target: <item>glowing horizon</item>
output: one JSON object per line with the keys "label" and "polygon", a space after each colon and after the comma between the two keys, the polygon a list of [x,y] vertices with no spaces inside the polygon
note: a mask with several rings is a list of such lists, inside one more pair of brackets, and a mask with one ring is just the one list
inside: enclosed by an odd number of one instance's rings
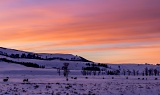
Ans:
{"label": "glowing horizon", "polygon": [[39,53],[67,53],[82,56],[88,59],[96,62],[113,63],[160,63],[160,29],[159,25],[160,21],[160,0],[139,0],[129,1],[121,0],[123,1],[115,0],[81,0],[77,1],[73,0],[67,1],[63,0],[59,1],[51,0],[0,0],[0,22],[0,47],[4,47],[28,51]]}

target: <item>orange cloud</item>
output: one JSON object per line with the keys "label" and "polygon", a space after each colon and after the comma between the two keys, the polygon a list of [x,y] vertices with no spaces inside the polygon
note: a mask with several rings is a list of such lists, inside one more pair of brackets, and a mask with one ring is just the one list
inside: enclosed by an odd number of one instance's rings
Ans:
{"label": "orange cloud", "polygon": [[[41,0],[37,1],[17,0],[2,0],[0,3],[0,12],[0,42],[2,46],[7,47],[14,48],[31,51],[46,52],[76,53],[77,52],[79,53],[101,51],[113,51],[116,49],[120,50],[129,48],[141,50],[141,48],[147,48],[142,46],[138,44],[140,43],[145,44],[149,50],[155,42],[156,43],[160,42],[160,32],[159,23],[160,21],[159,0],[155,0],[151,1],[150,0],[132,1],[108,1],[104,0],[100,1],[94,0],[84,1],[86,0],[76,1],[61,1]],[[107,48],[102,45],[110,45],[113,44],[117,47],[113,47]],[[127,47],[128,43],[133,44],[133,47]],[[93,46],[99,46],[101,47],[96,48]],[[121,55],[125,54],[121,52]],[[155,53],[149,53],[154,54]]]}

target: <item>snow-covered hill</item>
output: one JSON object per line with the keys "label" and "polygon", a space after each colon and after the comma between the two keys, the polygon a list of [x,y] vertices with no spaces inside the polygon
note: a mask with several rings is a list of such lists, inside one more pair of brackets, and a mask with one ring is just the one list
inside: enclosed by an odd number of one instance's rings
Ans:
{"label": "snow-covered hill", "polygon": [[[4,48],[0,47],[0,61],[5,62],[7,62],[19,64],[23,65],[28,66],[27,63],[28,64],[32,64],[31,65],[36,64],[40,66],[40,67],[44,67],[48,69],[61,68],[64,64],[65,63],[69,63],[69,69],[76,70],[81,70],[82,68],[82,67],[86,66],[86,63],[94,63],[82,57],[76,55],[68,54],[55,54],[39,53],[28,52],[12,49]],[[31,66],[29,65],[29,68]]]}
{"label": "snow-covered hill", "polygon": [[0,47],[0,55],[1,55],[14,58],[21,58],[30,59],[34,59],[49,60],[56,60],[54,59],[58,60],[77,61],[89,62],[90,61],[82,57],[76,55],[68,54],[54,54],[40,53],[36,53],[23,51],[12,49],[11,49]]}

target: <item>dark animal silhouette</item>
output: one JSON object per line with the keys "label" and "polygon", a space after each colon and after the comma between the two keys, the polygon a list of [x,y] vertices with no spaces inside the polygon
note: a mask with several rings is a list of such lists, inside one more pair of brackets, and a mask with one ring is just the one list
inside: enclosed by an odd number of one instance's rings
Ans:
{"label": "dark animal silhouette", "polygon": [[77,79],[77,77],[74,77],[74,79]]}
{"label": "dark animal silhouette", "polygon": [[9,77],[5,77],[7,78],[3,79],[4,82],[7,82],[9,79]]}
{"label": "dark animal silhouette", "polygon": [[28,79],[24,79],[23,82],[28,82]]}

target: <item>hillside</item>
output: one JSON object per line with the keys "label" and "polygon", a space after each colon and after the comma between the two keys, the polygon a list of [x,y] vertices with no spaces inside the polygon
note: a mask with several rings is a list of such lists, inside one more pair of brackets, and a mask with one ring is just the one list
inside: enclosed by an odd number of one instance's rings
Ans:
{"label": "hillside", "polygon": [[11,49],[0,47],[0,55],[12,58],[19,58],[32,59],[47,60],[59,60],[74,61],[79,61],[86,62],[90,62],[90,61],[80,56],[69,54],[57,54],[59,53],[53,54],[41,53],[37,53],[22,51],[14,49]]}
{"label": "hillside", "polygon": [[54,54],[40,53],[36,53],[23,51],[12,49],[4,48],[0,47],[0,61],[5,62],[14,63],[22,65],[29,67],[41,68],[52,69],[60,68],[62,67],[64,63],[69,63],[70,65],[69,64],[69,69],[78,70],[82,69],[83,65],[84,67],[86,63],[92,63],[92,62],[80,56],[69,54]]}
{"label": "hillside", "polygon": [[[118,74],[125,75],[135,75],[139,74],[141,75],[145,74],[146,70],[150,71],[152,74],[153,76],[155,69],[159,74],[160,70],[160,66],[157,65],[147,64],[109,64],[95,63],[88,60],[82,57],[76,55],[68,54],[55,54],[39,53],[27,52],[13,49],[9,49],[0,47],[0,60],[1,68],[3,65],[3,69],[5,66],[2,64],[10,63],[12,63],[13,67],[17,68],[17,64],[19,68],[19,65],[24,66],[23,69],[26,68],[31,67],[43,69],[55,69],[62,68],[64,65],[64,63],[69,63],[69,70],[76,70],[80,72],[83,71],[83,74],[89,74],[87,75],[94,74],[96,74],[92,71],[97,71],[97,74],[112,75],[120,75]],[[7,64],[6,68],[7,67],[10,67],[9,64]],[[16,65],[13,65],[14,64]]]}

